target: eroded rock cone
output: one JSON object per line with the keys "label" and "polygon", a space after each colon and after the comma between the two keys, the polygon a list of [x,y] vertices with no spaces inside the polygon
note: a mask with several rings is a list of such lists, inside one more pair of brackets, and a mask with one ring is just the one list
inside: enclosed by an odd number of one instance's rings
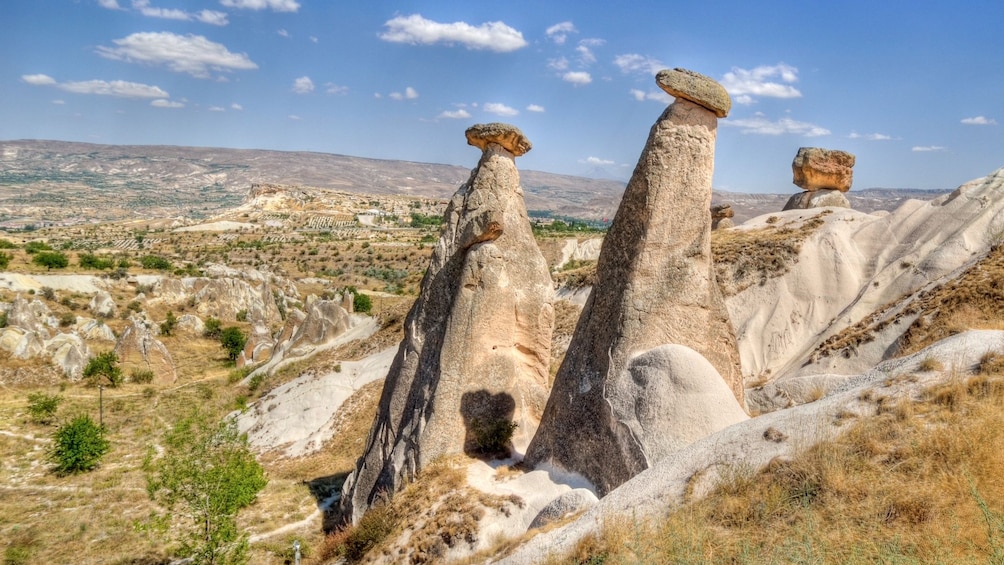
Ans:
{"label": "eroded rock cone", "polygon": [[[657,83],[683,85],[699,81],[698,93],[679,97],[655,123],[600,252],[594,289],[584,308],[567,353],[557,375],[538,431],[525,457],[532,466],[546,461],[586,476],[603,495],[654,463],[652,458],[673,447],[659,443],[673,434],[649,428],[642,438],[621,420],[638,417],[617,414],[618,407],[633,404],[622,392],[633,388],[617,384],[635,378],[629,371],[633,359],[644,352],[668,343],[687,346],[706,358],[721,376],[730,390],[742,406],[743,391],[736,340],[712,268],[710,245],[710,204],[717,116],[727,111],[725,90],[711,79],[687,71],[680,81],[666,75],[681,71],[661,71]],[[711,100],[706,108],[693,100]],[[659,387],[641,387],[641,394]]]}
{"label": "eroded rock cone", "polygon": [[405,321],[405,335],[386,379],[377,415],[363,455],[344,485],[341,506],[343,518],[356,522],[380,493],[393,493],[436,457],[468,451],[477,446],[471,427],[505,421],[518,423],[514,444],[525,446],[534,431],[547,397],[546,382],[550,360],[550,339],[553,322],[553,289],[547,265],[532,235],[513,158],[530,150],[530,144],[517,128],[503,124],[476,125],[466,131],[468,142],[483,150],[482,158],[466,183],[456,193],[445,211],[445,225],[422,282],[420,294]]}

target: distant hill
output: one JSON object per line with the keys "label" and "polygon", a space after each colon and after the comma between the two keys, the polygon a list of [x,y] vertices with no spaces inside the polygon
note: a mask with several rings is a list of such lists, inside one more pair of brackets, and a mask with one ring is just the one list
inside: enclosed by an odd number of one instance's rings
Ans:
{"label": "distant hill", "polygon": [[[323,153],[165,146],[126,146],[38,140],[0,141],[0,228],[32,224],[72,224],[142,217],[206,218],[240,204],[254,182],[306,186],[375,195],[409,195],[446,200],[470,175],[470,169],[461,166],[375,159]],[[520,172],[528,209],[550,211],[556,215],[587,219],[613,218],[625,185],[622,181],[579,177],[525,170]],[[944,191],[868,189],[849,193],[852,205],[859,210],[895,209],[905,198],[929,199]],[[737,223],[760,214],[780,210],[790,194],[777,195],[718,192],[714,201],[733,203]]]}

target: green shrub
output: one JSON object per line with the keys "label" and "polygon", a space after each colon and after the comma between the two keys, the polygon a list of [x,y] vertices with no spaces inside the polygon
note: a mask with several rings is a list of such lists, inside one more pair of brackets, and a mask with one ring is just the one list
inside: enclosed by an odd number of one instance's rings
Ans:
{"label": "green shrub", "polygon": [[95,468],[104,454],[108,451],[110,445],[105,437],[103,429],[99,426],[87,415],[81,415],[76,417],[69,423],[59,427],[53,436],[53,444],[49,455],[51,461],[56,464],[56,472],[61,475],[71,474],[88,471]]}
{"label": "green shrub", "polygon": [[222,330],[219,337],[221,345],[226,350],[229,361],[236,361],[246,344],[247,340],[247,336],[237,327],[231,326]]}
{"label": "green shrub", "polygon": [[39,252],[46,251],[53,251],[53,248],[46,243],[41,241],[29,241],[24,246],[25,251],[29,254],[35,254]]}
{"label": "green shrub", "polygon": [[77,253],[79,267],[86,269],[105,270],[112,269],[114,266],[114,260],[107,258],[103,258],[91,253]]}
{"label": "green shrub", "polygon": [[130,374],[131,381],[138,384],[150,384],[154,379],[155,375],[152,370],[142,369],[135,369]]}
{"label": "green shrub", "polygon": [[68,259],[64,253],[53,251],[43,251],[38,253],[33,257],[32,262],[38,265],[50,270],[54,268],[59,269],[67,267],[69,263]]}
{"label": "green shrub", "polygon": [[8,314],[5,310],[4,312],[0,312],[0,328],[4,328],[7,327],[8,323]]}
{"label": "green shrub", "polygon": [[471,423],[470,430],[473,450],[477,453],[489,456],[508,456],[511,445],[511,441],[518,424],[505,419],[484,419],[474,418]]}
{"label": "green shrub", "polygon": [[255,392],[261,385],[265,379],[265,373],[261,372],[256,374],[251,377],[248,383],[248,388],[249,392]]}
{"label": "green shrub", "polygon": [[163,257],[152,255],[146,255],[141,258],[140,262],[143,268],[158,270],[170,270],[172,267],[170,261]]}
{"label": "green shrub", "polygon": [[229,372],[227,380],[229,384],[234,384],[241,381],[249,375],[254,368],[249,365],[238,369],[234,369]]}
{"label": "green shrub", "polygon": [[221,321],[211,316],[205,320],[203,335],[208,338],[215,339],[219,339],[222,332]]}
{"label": "green shrub", "polygon": [[248,310],[242,309],[237,312],[235,316],[236,321],[241,322],[247,322],[248,318]]}
{"label": "green shrub", "polygon": [[0,252],[0,269],[6,269],[8,266],[12,258],[11,254]]}
{"label": "green shrub", "polygon": [[160,330],[162,334],[166,336],[170,336],[177,323],[177,319],[173,311],[168,311],[165,321],[160,324]]}
{"label": "green shrub", "polygon": [[93,384],[98,384],[97,382],[102,377],[107,377],[110,386],[115,387],[122,383],[122,373],[117,364],[118,360],[117,355],[112,351],[108,351],[97,355],[89,360],[83,371],[83,377],[89,380]]}
{"label": "green shrub", "polygon": [[372,309],[372,299],[367,295],[356,292],[353,301],[353,308],[356,313],[369,313]]}
{"label": "green shrub", "polygon": [[68,327],[74,325],[76,322],[76,315],[71,312],[65,312],[60,315],[59,322],[60,327]]}
{"label": "green shrub", "polygon": [[9,240],[0,238],[0,249],[16,249],[18,246],[10,241]]}
{"label": "green shrub", "polygon": [[53,423],[59,405],[64,399],[59,395],[50,395],[43,392],[28,393],[28,412],[32,421],[39,424],[47,425]]}

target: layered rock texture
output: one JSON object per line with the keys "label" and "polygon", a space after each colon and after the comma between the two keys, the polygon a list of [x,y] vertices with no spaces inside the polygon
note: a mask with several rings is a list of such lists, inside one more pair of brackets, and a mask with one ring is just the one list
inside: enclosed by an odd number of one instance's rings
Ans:
{"label": "layered rock texture", "polygon": [[433,254],[418,297],[406,319],[405,335],[389,372],[364,454],[345,484],[341,504],[343,516],[355,523],[381,492],[392,493],[438,456],[465,452],[473,447],[472,425],[510,420],[518,424],[514,444],[525,444],[533,432],[547,397],[546,381],[550,359],[550,342],[553,320],[553,291],[548,267],[533,238],[513,157],[529,151],[531,145],[517,128],[503,124],[475,125],[466,132],[468,143],[484,150],[480,163],[450,201],[445,213],[445,226]]}
{"label": "layered rock texture", "polygon": [[[672,399],[673,378],[665,369],[651,370],[644,353],[669,343],[686,346],[709,361],[713,370],[705,373],[705,379],[724,380],[727,399],[740,414],[743,392],[736,341],[713,271],[710,247],[710,205],[717,118],[725,103],[701,105],[690,100],[729,98],[722,87],[709,78],[689,72],[663,70],[656,81],[662,86],[668,82],[678,85],[697,80],[700,87],[687,96],[680,96],[655,123],[600,252],[594,289],[583,310],[570,345],[556,378],[541,424],[525,456],[531,465],[549,462],[584,475],[603,495],[654,463],[656,459],[678,447],[680,438],[666,428],[663,411],[688,411],[690,406]],[[713,425],[696,433],[710,433],[719,429]],[[685,75],[673,81],[674,72]]]}
{"label": "layered rock texture", "polygon": [[793,183],[806,191],[795,195],[786,203],[784,210],[795,209],[803,209],[832,206],[849,208],[850,204],[844,194],[851,188],[853,177],[854,155],[843,151],[809,147],[800,147],[792,163]]}

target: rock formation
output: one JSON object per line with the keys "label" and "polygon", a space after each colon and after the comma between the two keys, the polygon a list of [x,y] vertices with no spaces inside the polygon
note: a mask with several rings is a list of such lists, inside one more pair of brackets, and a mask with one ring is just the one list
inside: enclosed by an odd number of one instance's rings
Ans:
{"label": "rock formation", "polygon": [[94,296],[89,303],[88,307],[91,312],[95,315],[102,318],[109,318],[114,316],[116,311],[116,305],[110,294],[106,291],[100,290]]}
{"label": "rock formation", "polygon": [[[603,495],[655,462],[653,458],[669,449],[660,445],[657,413],[638,419],[642,433],[621,419],[631,402],[645,404],[644,395],[672,385],[655,382],[633,389],[625,384],[638,378],[673,379],[672,375],[635,370],[634,360],[647,351],[666,344],[686,345],[710,361],[741,406],[743,391],[736,340],[712,268],[710,245],[710,204],[717,117],[726,114],[730,105],[725,90],[711,79],[686,70],[660,71],[656,82],[678,98],[655,123],[606,238],[597,263],[596,283],[582,313],[564,360],[558,372],[538,431],[530,445],[525,458],[532,466],[546,461],[586,476]],[[686,405],[663,406],[659,409],[688,410]]]}
{"label": "rock formation", "polygon": [[471,427],[474,422],[513,421],[519,426],[514,444],[526,443],[536,425],[545,402],[553,315],[553,288],[546,263],[533,238],[514,160],[532,147],[517,128],[503,124],[475,125],[466,131],[467,142],[483,150],[479,165],[452,198],[445,212],[445,225],[422,282],[420,294],[405,321],[405,335],[389,372],[364,454],[344,485],[341,507],[344,518],[357,521],[380,493],[392,493],[438,456],[465,452],[471,446]]}
{"label": "rock formation", "polygon": [[732,219],[734,216],[734,211],[731,204],[719,204],[711,207],[711,215],[712,221],[711,228],[712,230],[733,228],[735,224]]}
{"label": "rock formation", "polygon": [[851,207],[844,193],[851,188],[853,177],[854,155],[844,151],[807,147],[800,147],[792,163],[793,183],[806,191],[795,195],[785,205],[784,210],[795,209],[803,209],[828,206]]}
{"label": "rock formation", "polygon": [[133,368],[153,371],[157,382],[164,383],[174,382],[177,378],[175,365],[172,357],[164,344],[154,338],[152,331],[156,326],[149,326],[139,316],[133,316],[130,324],[123,332],[115,346],[114,351],[125,368]]}

